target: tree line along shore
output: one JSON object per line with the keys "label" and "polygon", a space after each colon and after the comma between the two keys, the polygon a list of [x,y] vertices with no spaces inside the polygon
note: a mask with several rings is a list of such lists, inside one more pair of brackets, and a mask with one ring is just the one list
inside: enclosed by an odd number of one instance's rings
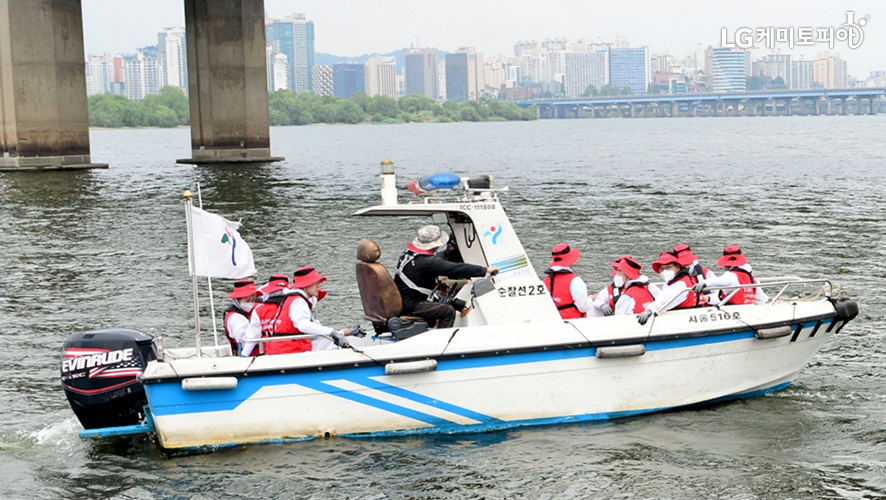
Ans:
{"label": "tree line along shore", "polygon": [[[395,99],[385,96],[377,95],[370,98],[360,91],[349,98],[344,98],[280,90],[269,93],[269,116],[271,125],[276,126],[345,123],[349,124],[370,123],[407,123],[411,122],[440,123],[464,121],[522,121],[535,120],[537,116],[535,106],[523,109],[513,103],[492,99],[461,102],[451,100],[440,103],[428,97],[412,94]],[[118,95],[100,94],[89,96],[88,101],[90,126],[109,128],[136,127],[159,127],[168,128],[190,125],[189,99],[181,89],[168,86],[161,89],[159,94],[147,95],[143,101],[134,101]]]}

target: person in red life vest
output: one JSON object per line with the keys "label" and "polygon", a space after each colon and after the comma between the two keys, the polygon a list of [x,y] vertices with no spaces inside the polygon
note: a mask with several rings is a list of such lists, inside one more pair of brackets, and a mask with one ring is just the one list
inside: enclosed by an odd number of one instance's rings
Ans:
{"label": "person in red life vest", "polygon": [[[341,346],[348,346],[344,336],[351,333],[350,329],[337,330],[323,325],[316,319],[314,314],[318,302],[326,296],[326,291],[320,288],[321,283],[328,280],[309,265],[298,269],[294,273],[290,292],[283,303],[281,316],[275,334],[282,335],[314,334],[319,336],[307,341],[303,340],[285,342],[272,342],[268,347],[268,353],[287,352],[303,352],[307,350],[332,350],[337,349]],[[282,344],[279,348],[270,349],[273,344]],[[293,342],[292,346],[287,344]]]}
{"label": "person in red life vest", "polygon": [[[675,246],[672,252],[677,258],[681,266],[685,267],[690,277],[698,281],[704,279],[715,279],[717,274],[701,265],[688,244],[680,244]],[[716,303],[716,298],[713,294],[707,297],[708,303]]]}
{"label": "person in red life vest", "polygon": [[445,260],[435,252],[447,243],[450,237],[435,225],[427,225],[418,229],[417,234],[398,261],[394,279],[400,293],[403,306],[401,314],[421,317],[427,320],[430,327],[449,328],[454,324],[456,311],[453,305],[429,301],[439,283],[438,278],[443,277],[458,280],[476,277],[483,277],[487,274],[496,275],[500,269],[496,267],[489,267],[467,263],[458,263]]}
{"label": "person in red life vest", "polygon": [[[724,248],[723,255],[717,262],[718,266],[728,269],[721,276],[710,279],[701,280],[695,287],[696,292],[706,288],[717,290],[721,287],[726,287],[758,283],[751,273],[752,269],[746,258],[738,245],[729,245]],[[747,304],[761,304],[767,301],[768,297],[760,287],[747,287],[739,290],[729,299],[728,304],[738,305]],[[717,295],[718,301],[724,299],[727,295],[731,294],[734,289],[721,290]]]}
{"label": "person in red life vest", "polygon": [[566,243],[561,243],[552,248],[552,263],[545,272],[546,276],[543,281],[555,304],[562,319],[568,319],[583,318],[587,316],[587,312],[593,308],[593,299],[588,294],[587,286],[583,280],[573,272],[571,268],[580,257],[581,253],[578,249],[573,249]]}
{"label": "person in red life vest", "polygon": [[705,296],[697,293],[692,289],[699,280],[689,275],[689,271],[686,267],[682,266],[673,251],[662,253],[657,261],[652,264],[653,270],[660,274],[665,283],[660,293],[655,299],[638,317],[638,322],[642,325],[646,323],[651,316],[667,310],[700,307],[707,305]]}
{"label": "person in red life vest", "polygon": [[630,256],[624,256],[617,259],[613,263],[616,269],[612,274],[614,287],[618,288],[620,292],[613,300],[613,315],[622,315],[638,314],[644,312],[648,305],[655,300],[654,293],[658,293],[657,289],[650,290],[648,277],[640,274],[642,266],[639,262]]}
{"label": "person in red life vest", "polygon": [[717,276],[709,269],[704,267],[700,264],[698,259],[691,250],[691,247],[687,244],[680,244],[675,246],[672,252],[676,257],[680,265],[686,268],[689,275],[698,279],[712,279]]}
{"label": "person in red life vest", "polygon": [[278,282],[285,282],[285,287],[289,287],[289,277],[284,273],[273,273],[270,277],[266,285],[259,290],[258,302],[262,302],[264,298],[262,291],[267,288],[269,289],[274,288],[272,285]]}
{"label": "person in red life vest", "polygon": [[[614,311],[615,305],[625,285],[624,280],[620,281],[617,278],[613,278],[613,282],[610,283],[599,292],[596,296],[592,295],[594,309],[599,313],[595,315],[609,316],[613,315]],[[624,256],[616,259],[610,263],[614,270],[618,270],[618,265]],[[615,277],[618,272],[614,271],[611,276]],[[587,313],[591,315],[592,310]]]}
{"label": "person in red life vest", "polygon": [[[289,281],[287,276],[273,275],[270,281],[258,291],[262,300],[253,309],[245,336],[245,340],[256,339],[273,335],[278,322],[282,304],[286,298],[284,294],[288,291]],[[247,342],[242,344],[241,356],[249,356],[260,353],[256,343]],[[267,352],[268,345],[275,342],[267,342],[264,346],[264,352]]]}
{"label": "person in red life vest", "polygon": [[246,331],[250,321],[251,312],[255,305],[255,301],[258,294],[253,280],[249,279],[244,279],[235,281],[233,292],[227,297],[232,299],[232,304],[225,309],[223,322],[225,333],[230,344],[234,355],[238,355],[238,343],[245,338]]}

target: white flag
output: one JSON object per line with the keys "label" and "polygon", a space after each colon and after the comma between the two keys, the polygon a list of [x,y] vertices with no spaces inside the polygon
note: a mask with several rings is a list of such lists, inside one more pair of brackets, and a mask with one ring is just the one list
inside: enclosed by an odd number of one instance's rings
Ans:
{"label": "white flag", "polygon": [[241,237],[237,230],[241,224],[230,221],[220,216],[207,212],[195,207],[191,207],[191,215],[193,242],[193,261],[189,270],[199,276],[206,276],[212,278],[223,278],[238,279],[254,275],[256,271],[254,264],[253,255],[249,246]]}

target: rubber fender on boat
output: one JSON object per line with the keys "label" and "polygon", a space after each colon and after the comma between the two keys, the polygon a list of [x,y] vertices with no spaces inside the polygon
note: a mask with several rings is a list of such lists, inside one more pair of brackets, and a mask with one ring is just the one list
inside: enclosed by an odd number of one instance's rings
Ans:
{"label": "rubber fender on boat", "polygon": [[756,330],[755,335],[757,339],[771,339],[783,337],[793,334],[793,327],[785,325],[780,327],[768,328],[760,329]]}
{"label": "rubber fender on boat", "polygon": [[596,358],[616,358],[635,357],[644,355],[646,351],[645,345],[641,344],[634,345],[614,346],[598,347],[596,350]]}
{"label": "rubber fender on boat", "polygon": [[397,363],[391,362],[385,365],[385,371],[386,375],[395,375],[431,372],[437,370],[437,360],[432,359],[418,361]]}
{"label": "rubber fender on boat", "polygon": [[187,378],[182,380],[182,389],[186,391],[226,390],[234,389],[237,388],[238,380],[236,377],[202,377],[198,378]]}
{"label": "rubber fender on boat", "polygon": [[847,322],[855,318],[859,312],[857,303],[855,301],[845,298],[840,298],[842,299],[831,300],[837,312],[837,319],[843,320]]}

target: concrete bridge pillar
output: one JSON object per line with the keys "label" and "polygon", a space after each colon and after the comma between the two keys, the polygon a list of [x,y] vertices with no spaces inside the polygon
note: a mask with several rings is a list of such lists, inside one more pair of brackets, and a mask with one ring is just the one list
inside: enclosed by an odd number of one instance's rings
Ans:
{"label": "concrete bridge pillar", "polygon": [[206,164],[235,163],[267,163],[284,159],[271,156],[270,149],[264,13],[264,0],[184,0],[188,58],[192,153],[192,158],[177,161],[181,163]]}
{"label": "concrete bridge pillar", "polygon": [[846,98],[843,98],[839,100],[841,101],[840,112],[841,115],[847,115]]}
{"label": "concrete bridge pillar", "polygon": [[789,98],[785,100],[785,116],[792,116],[792,105],[793,99]]}
{"label": "concrete bridge pillar", "polygon": [[0,0],[0,125],[0,138],[3,154],[0,158],[0,170],[25,170],[107,168],[107,164],[93,164],[90,157],[81,0],[27,1]]}
{"label": "concrete bridge pillar", "polygon": [[869,101],[869,114],[872,115],[876,115],[877,111],[875,103],[875,98],[870,98]]}
{"label": "concrete bridge pillar", "polygon": [[863,114],[863,102],[861,98],[855,97],[855,115],[859,115]]}

